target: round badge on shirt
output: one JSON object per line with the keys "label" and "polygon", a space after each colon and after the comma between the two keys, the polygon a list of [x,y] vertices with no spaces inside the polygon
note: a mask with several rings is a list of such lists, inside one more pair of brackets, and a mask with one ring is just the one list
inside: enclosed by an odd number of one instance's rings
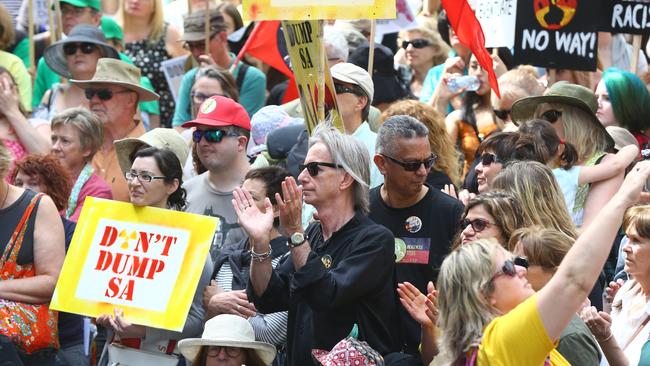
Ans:
{"label": "round badge on shirt", "polygon": [[415,216],[409,216],[405,221],[405,228],[408,232],[413,233],[417,233],[422,227],[422,221],[419,217]]}
{"label": "round badge on shirt", "polygon": [[407,248],[406,244],[403,240],[399,238],[395,238],[395,254],[396,260],[395,258],[396,263],[401,261],[406,255]]}

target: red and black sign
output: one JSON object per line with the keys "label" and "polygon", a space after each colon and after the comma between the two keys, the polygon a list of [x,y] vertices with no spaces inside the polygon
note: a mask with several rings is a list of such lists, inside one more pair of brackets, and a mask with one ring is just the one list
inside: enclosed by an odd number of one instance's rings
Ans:
{"label": "red and black sign", "polygon": [[515,58],[518,63],[550,68],[592,71],[596,70],[597,50],[597,29],[595,20],[598,16],[598,6],[594,6],[594,0],[519,0],[517,4],[517,13],[515,45]]}

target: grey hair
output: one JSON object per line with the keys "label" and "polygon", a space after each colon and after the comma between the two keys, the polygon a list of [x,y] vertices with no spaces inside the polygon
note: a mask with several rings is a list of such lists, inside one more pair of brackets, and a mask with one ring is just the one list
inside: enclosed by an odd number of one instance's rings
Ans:
{"label": "grey hair", "polygon": [[68,125],[73,127],[78,131],[80,143],[82,149],[90,149],[91,153],[86,159],[91,161],[93,157],[101,147],[103,143],[104,133],[103,125],[101,121],[96,115],[85,108],[81,107],[76,107],[67,109],[60,113],[54,116],[51,122],[51,129],[53,130],[61,126]]}
{"label": "grey hair", "polygon": [[330,123],[325,121],[320,123],[313,132],[309,142],[309,149],[316,143],[323,143],[332,157],[333,163],[340,165],[355,181],[353,189],[354,199],[354,209],[361,211],[364,215],[369,213],[369,191],[370,171],[369,167],[370,161],[368,150],[364,144],[359,140],[351,136],[343,134]]}
{"label": "grey hair", "polygon": [[324,40],[326,48],[327,58],[330,59],[337,59],[343,62],[347,62],[348,57],[349,53],[349,49],[348,44],[344,35],[342,31],[332,26],[326,26],[324,29]]}
{"label": "grey hair", "polygon": [[409,139],[416,138],[428,138],[429,130],[424,124],[413,117],[406,115],[395,115],[386,119],[378,131],[377,137],[376,148],[376,153],[385,153],[391,155],[395,153],[398,148],[398,139],[401,138]]}

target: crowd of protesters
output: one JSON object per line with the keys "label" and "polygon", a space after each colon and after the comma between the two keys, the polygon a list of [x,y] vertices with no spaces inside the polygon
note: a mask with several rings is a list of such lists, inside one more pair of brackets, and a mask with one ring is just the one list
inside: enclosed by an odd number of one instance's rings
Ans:
{"label": "crowd of protesters", "polygon": [[[36,22],[34,39],[27,38],[26,0],[0,3],[0,364],[45,366],[136,365],[273,365],[277,366],[334,365],[650,365],[650,161],[650,76],[645,49],[638,52],[637,70],[630,72],[633,48],[623,35],[600,34],[598,71],[549,70],[531,65],[516,65],[508,48],[491,53],[502,97],[498,97],[474,54],[459,41],[438,1],[413,1],[417,24],[389,35],[374,46],[373,74],[368,73],[370,25],[369,21],[326,21],[323,40],[343,127],[339,130],[326,118],[308,135],[303,107],[297,99],[282,104],[289,81],[261,60],[237,54],[255,26],[242,20],[239,0],[60,0],[62,39],[51,38],[49,24]],[[95,318],[48,309],[54,289],[88,196],[220,218],[183,326],[179,333],[134,323],[119,308]],[[162,68],[166,60],[188,57],[180,86],[168,82]],[[465,74],[473,77],[474,87],[456,89],[454,81]],[[29,41],[35,44],[35,59],[28,57]],[[191,230],[193,222],[178,224]]]}

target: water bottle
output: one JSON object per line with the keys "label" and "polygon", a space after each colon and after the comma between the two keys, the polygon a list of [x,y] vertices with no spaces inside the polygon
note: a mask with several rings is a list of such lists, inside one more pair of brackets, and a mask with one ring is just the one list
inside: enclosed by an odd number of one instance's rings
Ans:
{"label": "water bottle", "polygon": [[463,88],[467,91],[474,91],[478,90],[481,84],[480,80],[476,76],[468,75],[463,75],[465,76],[460,76],[456,78],[451,79],[447,81],[447,85],[449,89],[452,93],[457,93]]}

